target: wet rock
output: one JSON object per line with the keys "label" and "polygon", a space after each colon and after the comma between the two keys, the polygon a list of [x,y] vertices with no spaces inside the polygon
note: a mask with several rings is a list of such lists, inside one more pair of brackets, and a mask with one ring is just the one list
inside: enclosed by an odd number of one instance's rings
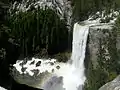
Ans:
{"label": "wet rock", "polygon": [[60,66],[56,66],[57,69],[60,69]]}
{"label": "wet rock", "polygon": [[54,69],[52,69],[52,72],[54,72]]}
{"label": "wet rock", "polygon": [[36,62],[34,61],[33,61],[29,64],[32,65]]}
{"label": "wet rock", "polygon": [[20,70],[23,72],[26,72],[24,71],[28,68],[24,67]]}
{"label": "wet rock", "polygon": [[20,66],[22,66],[26,64],[27,62],[27,60],[24,60],[21,64],[20,62]]}
{"label": "wet rock", "polygon": [[54,65],[54,63],[52,62],[49,64]]}
{"label": "wet rock", "polygon": [[40,66],[41,62],[42,61],[38,61],[36,64],[36,67]]}

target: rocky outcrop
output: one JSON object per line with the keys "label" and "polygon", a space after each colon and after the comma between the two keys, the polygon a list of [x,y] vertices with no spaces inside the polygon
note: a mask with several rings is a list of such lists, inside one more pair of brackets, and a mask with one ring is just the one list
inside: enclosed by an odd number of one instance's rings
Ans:
{"label": "rocky outcrop", "polygon": [[[99,25],[91,26],[90,29],[89,35],[88,48],[86,58],[89,60],[85,60],[88,64],[86,68],[87,68],[86,74],[87,78],[85,88],[85,90],[98,90],[101,86],[110,81],[118,75],[119,71],[119,67],[118,52],[117,53],[118,48],[116,47],[117,43],[117,35],[116,30],[112,24],[101,24]],[[110,90],[109,88],[108,90]]]}
{"label": "rocky outcrop", "polygon": [[99,90],[120,90],[120,75],[116,77],[113,81],[109,82],[101,87]]}
{"label": "rocky outcrop", "polygon": [[[109,54],[108,50],[107,49],[108,49],[106,44],[105,46],[105,42],[109,42],[107,41],[109,37],[109,32],[110,34],[112,27],[113,29],[113,26],[108,24],[102,24],[104,25],[92,26],[91,25],[89,32],[90,30],[89,35],[89,41],[88,46],[89,44],[88,48],[89,46],[90,58],[90,62],[91,60],[96,68],[97,64],[97,61],[100,47],[104,48],[105,49],[106,49],[106,57],[105,55],[106,59],[110,57],[108,56]],[[101,42],[102,46],[100,44]]]}

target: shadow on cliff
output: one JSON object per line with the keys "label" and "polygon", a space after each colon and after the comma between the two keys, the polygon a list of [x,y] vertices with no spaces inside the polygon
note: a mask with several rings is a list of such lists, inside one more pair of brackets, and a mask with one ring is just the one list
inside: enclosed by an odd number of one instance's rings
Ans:
{"label": "shadow on cliff", "polygon": [[90,60],[90,56],[89,45],[89,34],[88,37],[86,48],[86,51],[85,56],[86,56],[84,61],[85,69],[85,74],[87,77],[88,68]]}

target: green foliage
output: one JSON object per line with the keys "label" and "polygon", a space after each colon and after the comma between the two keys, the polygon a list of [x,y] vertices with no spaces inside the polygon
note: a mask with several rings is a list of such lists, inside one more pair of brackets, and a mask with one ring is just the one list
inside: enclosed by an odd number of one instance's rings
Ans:
{"label": "green foliage", "polygon": [[[120,68],[120,64],[117,62],[119,61],[118,56],[116,45],[117,41],[116,42],[117,37],[117,33],[115,27],[110,34],[109,36],[108,43],[108,50],[110,55],[110,59],[108,65],[109,63],[109,68],[108,66],[109,70],[110,71],[114,71],[118,73],[120,72],[120,71],[117,71],[117,68]],[[112,66],[112,67],[111,68],[111,66]]]}
{"label": "green foliage", "polygon": [[120,16],[118,16],[118,17],[115,24],[116,31],[119,37],[120,33]]}
{"label": "green foliage", "polygon": [[116,69],[119,65],[118,64],[118,57],[116,45],[116,31],[113,27],[113,30],[107,32],[105,32],[109,34],[106,38],[108,39],[104,40],[100,38],[99,40],[99,44],[98,57],[98,62],[101,68],[106,70],[108,72],[115,71],[116,73]]}
{"label": "green foliage", "polygon": [[[100,67],[98,67],[95,69],[92,66],[90,66],[91,68],[89,68],[89,72],[88,73],[90,74],[87,76],[87,83],[85,84],[85,90],[98,90],[101,86],[107,82],[108,76],[107,72],[104,71],[103,69],[100,68]],[[91,64],[92,65],[92,64]]]}
{"label": "green foliage", "polygon": [[52,10],[51,9],[47,9],[43,10],[38,7],[38,9],[35,9],[31,11],[30,10],[26,12],[20,12],[16,14],[14,14],[9,18],[9,22],[8,24],[11,29],[11,31],[10,35],[15,37],[17,42],[19,42],[25,55],[33,53],[39,52],[41,48],[45,48],[48,52],[50,54],[57,53],[55,52],[63,51],[66,47],[67,49],[68,35],[68,29],[66,27],[65,21],[61,20],[60,19],[56,13]]}
{"label": "green foliage", "polygon": [[66,52],[68,51],[61,53],[59,53],[53,56],[53,58],[57,59],[59,63],[60,62],[65,62],[69,60],[71,55],[71,52]]}
{"label": "green foliage", "polygon": [[[117,34],[117,38],[119,39],[120,35],[120,16],[119,16],[116,21],[115,26],[115,30]],[[117,50],[118,58],[118,62],[116,63],[120,64],[120,53],[120,49]],[[117,67],[116,69],[119,74],[120,72],[120,66],[119,64],[119,68]],[[117,43],[119,44],[118,41]],[[118,45],[118,47],[119,47],[119,46]]]}

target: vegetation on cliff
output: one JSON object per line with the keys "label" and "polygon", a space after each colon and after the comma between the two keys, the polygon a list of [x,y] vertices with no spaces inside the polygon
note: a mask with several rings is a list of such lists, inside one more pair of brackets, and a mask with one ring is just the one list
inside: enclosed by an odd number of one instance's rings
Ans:
{"label": "vegetation on cliff", "polygon": [[118,75],[119,75],[120,70],[119,55],[118,50],[116,46],[117,42],[118,33],[117,33],[119,30],[117,25],[119,24],[120,26],[120,23],[117,21],[115,26],[114,26],[112,30],[108,30],[106,29],[102,30],[101,28],[100,32],[101,32],[106,36],[100,37],[98,38],[99,42],[99,45],[97,55],[97,61],[96,59],[97,64],[95,67],[95,64],[91,59],[88,66],[87,79],[85,87],[85,90],[97,90],[103,85],[108,82],[112,80]]}
{"label": "vegetation on cliff", "polygon": [[[68,60],[69,56],[68,58],[69,55],[65,54],[65,55],[63,54],[64,52],[69,53],[71,52],[65,51],[71,48],[72,34],[71,32],[68,32],[68,30],[66,22],[64,19],[60,19],[56,12],[51,9],[47,7],[43,11],[43,9],[39,7],[35,9],[35,8],[31,6],[30,10],[26,11],[27,12],[20,11],[17,13],[16,9],[9,11],[12,13],[7,12],[9,8],[4,8],[4,6],[0,6],[0,14],[1,18],[0,23],[0,42],[5,42],[6,42],[5,39],[6,39],[12,43],[16,44],[20,46],[20,53],[22,57],[30,56],[31,57],[36,56],[40,58],[45,58],[52,57],[60,59],[57,61],[64,61]],[[5,51],[3,47],[1,50],[0,48],[0,55],[1,59],[5,57],[4,53],[5,55],[6,49]],[[4,47],[6,45],[3,43],[2,43]],[[6,1],[7,3],[9,2],[7,1]],[[1,2],[4,3],[6,2]],[[62,59],[64,58],[65,60]]]}
{"label": "vegetation on cliff", "polygon": [[38,53],[43,49],[46,49],[46,54],[53,54],[66,50],[68,46],[68,29],[67,29],[65,21],[60,19],[58,15],[52,10],[51,9],[47,9],[43,10],[39,8],[37,9],[32,9],[31,7],[31,11],[15,13],[10,16],[8,20],[8,25],[12,31],[9,33],[11,37],[15,38],[15,42],[19,43],[25,56],[33,54]]}

